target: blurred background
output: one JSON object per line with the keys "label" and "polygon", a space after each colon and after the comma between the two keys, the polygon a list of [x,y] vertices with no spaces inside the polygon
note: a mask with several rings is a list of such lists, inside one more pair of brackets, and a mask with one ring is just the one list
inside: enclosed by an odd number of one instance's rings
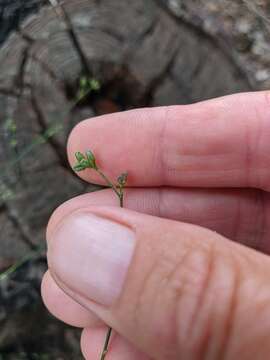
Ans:
{"label": "blurred background", "polygon": [[214,97],[242,91],[268,89],[270,84],[270,3],[266,0],[134,0],[129,2],[124,0],[68,0],[64,1],[32,0],[0,0],[0,359],[80,359],[79,342],[80,332],[61,323],[48,314],[41,301],[40,294],[40,282],[46,267],[45,250],[45,228],[50,215],[59,204],[72,197],[82,193],[98,190],[97,186],[82,182],[71,172],[66,158],[65,147],[68,134],[76,123],[92,116],[144,106],[187,104]]}

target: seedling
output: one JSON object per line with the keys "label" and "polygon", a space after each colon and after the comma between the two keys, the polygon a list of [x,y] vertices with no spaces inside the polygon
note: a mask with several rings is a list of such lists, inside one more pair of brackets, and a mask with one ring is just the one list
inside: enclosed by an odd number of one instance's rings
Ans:
{"label": "seedling", "polygon": [[88,168],[93,170],[96,171],[105,182],[107,186],[111,188],[119,198],[120,206],[123,207],[124,188],[125,188],[127,181],[128,175],[126,172],[121,174],[118,178],[116,184],[105,175],[98,166],[96,162],[96,159],[93,153],[89,150],[84,154],[80,153],[82,152],[77,152],[75,155],[77,162],[74,167],[73,166],[74,171],[79,172],[83,171]]}
{"label": "seedling", "polygon": [[[118,178],[116,183],[110,180],[101,170],[97,164],[96,159],[92,151],[89,150],[84,153],[78,152],[75,155],[77,162],[73,168],[75,172],[80,172],[86,169],[91,169],[97,172],[100,176],[105,182],[107,186],[111,188],[115,193],[118,196],[119,200],[120,207],[123,207],[124,195],[124,190],[127,183],[128,177],[128,173],[126,172],[121,174]],[[112,332],[112,328],[109,328],[107,333],[101,355],[99,360],[104,360],[108,352],[110,340]]]}
{"label": "seedling", "polygon": [[76,99],[77,101],[81,101],[82,100],[88,95],[92,92],[97,92],[100,90],[101,86],[100,82],[97,79],[93,78],[89,78],[85,76],[82,76],[80,79],[79,83],[79,87]]}

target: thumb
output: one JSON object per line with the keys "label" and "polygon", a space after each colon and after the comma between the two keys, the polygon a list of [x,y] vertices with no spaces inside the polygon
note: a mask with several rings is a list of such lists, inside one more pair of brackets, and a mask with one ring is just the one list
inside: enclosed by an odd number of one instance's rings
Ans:
{"label": "thumb", "polygon": [[97,207],[76,211],[65,218],[51,233],[48,243],[48,258],[50,270],[55,279],[64,290],[77,301],[92,311],[123,336],[154,359],[238,359],[269,358],[270,348],[268,337],[270,330],[270,287],[269,282],[270,264],[269,257],[229,241],[215,233],[197,226],[176,222],[117,208]]}

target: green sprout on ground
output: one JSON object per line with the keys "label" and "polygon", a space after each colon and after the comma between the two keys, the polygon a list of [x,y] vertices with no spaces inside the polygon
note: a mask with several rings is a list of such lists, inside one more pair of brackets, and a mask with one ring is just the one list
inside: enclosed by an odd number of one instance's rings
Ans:
{"label": "green sprout on ground", "polygon": [[17,136],[17,126],[13,118],[7,118],[4,124],[4,129],[7,133],[10,139],[9,143],[12,148],[14,148],[18,145]]}
{"label": "green sprout on ground", "polygon": [[0,178],[0,180],[0,202],[4,202],[13,199],[15,196],[14,192],[5,184],[3,182],[2,183]]}
{"label": "green sprout on ground", "polygon": [[[80,152],[76,152],[75,157],[77,162],[73,168],[75,172],[80,172],[89,169],[96,171],[105,182],[107,186],[111,188],[115,193],[119,199],[120,207],[123,207],[124,203],[124,190],[127,183],[128,177],[128,173],[126,172],[121,174],[118,178],[116,184],[108,178],[99,167],[97,164],[96,159],[92,151],[88,150],[84,154]],[[103,348],[101,353],[100,360],[104,360],[107,354],[109,349],[109,345],[112,332],[112,328],[109,328],[106,336]]]}
{"label": "green sprout on ground", "polygon": [[92,92],[96,92],[100,90],[101,86],[100,81],[94,78],[89,78],[86,76],[82,76],[79,81],[79,87],[78,92],[76,97],[77,101],[81,101],[83,99]]}

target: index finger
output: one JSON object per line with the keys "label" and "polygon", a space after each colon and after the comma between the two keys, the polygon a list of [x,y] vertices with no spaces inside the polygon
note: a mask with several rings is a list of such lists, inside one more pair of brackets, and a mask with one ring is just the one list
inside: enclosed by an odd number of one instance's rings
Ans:
{"label": "index finger", "polygon": [[[74,164],[75,160],[74,155],[77,150],[83,152],[91,149],[94,153],[101,168],[114,178],[124,171],[129,171],[129,186],[148,186],[205,187],[254,187],[269,190],[270,183],[270,92],[258,92],[232,95],[191,105],[150,108],[141,109],[101,116],[83,121],[74,128],[70,136],[68,144],[68,154],[70,163]],[[92,170],[86,170],[78,175],[90,182],[100,183],[100,179]]]}

